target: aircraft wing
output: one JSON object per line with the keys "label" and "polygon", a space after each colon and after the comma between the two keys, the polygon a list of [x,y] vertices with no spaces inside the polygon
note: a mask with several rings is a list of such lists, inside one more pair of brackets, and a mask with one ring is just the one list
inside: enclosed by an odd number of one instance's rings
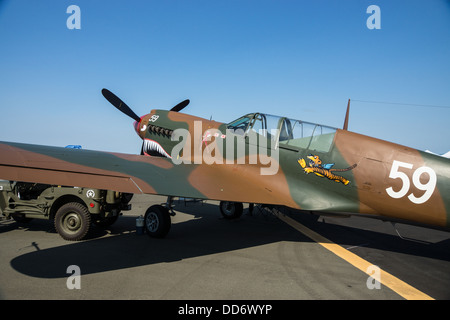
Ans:
{"label": "aircraft wing", "polygon": [[259,179],[259,167],[231,164],[210,165],[204,164],[174,164],[171,159],[165,158],[77,149],[64,148],[8,142],[0,142],[0,179],[58,185],[85,187],[113,190],[122,192],[164,195],[252,203],[279,204],[297,208],[298,206],[291,197],[286,179],[281,170],[278,174]]}

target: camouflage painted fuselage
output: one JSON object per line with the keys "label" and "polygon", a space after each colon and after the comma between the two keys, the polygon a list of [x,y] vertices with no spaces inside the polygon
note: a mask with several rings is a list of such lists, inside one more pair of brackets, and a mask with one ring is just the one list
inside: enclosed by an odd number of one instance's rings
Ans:
{"label": "camouflage painted fuselage", "polygon": [[143,140],[143,155],[134,155],[33,145],[5,142],[0,142],[0,179],[107,189],[125,192],[156,194],[238,202],[280,205],[302,210],[344,213],[367,214],[443,227],[450,227],[450,160],[396,144],[347,131],[336,129],[324,134],[298,138],[282,138],[282,132],[275,135],[230,131],[228,125],[176,112],[154,110],[134,124],[135,130]]}

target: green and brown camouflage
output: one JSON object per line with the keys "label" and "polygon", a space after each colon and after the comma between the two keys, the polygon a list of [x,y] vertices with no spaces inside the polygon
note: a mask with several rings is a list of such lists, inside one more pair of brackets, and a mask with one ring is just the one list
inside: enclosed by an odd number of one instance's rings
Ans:
{"label": "green and brown camouflage", "polygon": [[400,145],[348,131],[317,124],[259,113],[248,114],[228,124],[200,118],[176,111],[152,110],[148,115],[135,118],[134,128],[143,142],[141,155],[136,155],[72,149],[7,142],[0,142],[0,179],[95,188],[131,193],[140,193],[246,203],[264,204],[316,212],[359,214],[446,228],[450,228],[450,160]]}
{"label": "green and brown camouflage", "polygon": [[0,212],[6,220],[11,218],[19,222],[28,222],[33,219],[45,219],[53,221],[56,231],[66,240],[83,240],[90,229],[91,222],[98,226],[104,227],[113,224],[123,210],[130,210],[131,205],[127,204],[133,195],[109,190],[103,190],[91,188],[85,188],[12,181],[0,181]]}

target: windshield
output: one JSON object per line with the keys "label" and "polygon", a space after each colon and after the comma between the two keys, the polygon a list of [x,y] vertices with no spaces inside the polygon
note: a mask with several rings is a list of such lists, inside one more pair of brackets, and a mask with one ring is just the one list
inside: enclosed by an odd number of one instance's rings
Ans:
{"label": "windshield", "polygon": [[250,114],[243,116],[231,122],[227,125],[227,129],[236,130],[234,131],[241,130],[242,130],[242,134],[245,132],[250,121],[253,117],[253,114]]}

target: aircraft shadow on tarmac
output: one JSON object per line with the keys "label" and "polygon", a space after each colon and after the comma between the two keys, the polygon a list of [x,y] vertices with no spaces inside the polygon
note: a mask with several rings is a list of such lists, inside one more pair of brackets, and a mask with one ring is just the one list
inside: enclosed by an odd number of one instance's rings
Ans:
{"label": "aircraft shadow on tarmac", "polygon": [[[311,242],[311,240],[275,217],[259,213],[248,215],[246,210],[241,218],[234,220],[228,220],[221,218],[217,205],[206,204],[191,206],[176,206],[176,210],[196,217],[187,221],[174,223],[167,237],[163,239],[157,239],[134,233],[136,217],[124,216],[119,218],[118,222],[109,229],[112,236],[102,237],[106,233],[97,230],[93,232],[90,239],[80,242],[68,242],[64,245],[47,249],[39,249],[39,243],[34,243],[36,250],[14,258],[10,263],[15,270],[29,276],[41,278],[64,278],[68,276],[66,272],[68,265],[79,265],[83,274],[91,274],[179,260],[258,246],[282,241],[301,242]],[[355,245],[361,244],[362,239],[374,239],[366,246],[386,251],[392,251],[442,260],[450,261],[450,240],[434,244],[425,244],[406,241],[394,235],[318,222],[314,216],[304,214],[301,221],[338,244]]]}

